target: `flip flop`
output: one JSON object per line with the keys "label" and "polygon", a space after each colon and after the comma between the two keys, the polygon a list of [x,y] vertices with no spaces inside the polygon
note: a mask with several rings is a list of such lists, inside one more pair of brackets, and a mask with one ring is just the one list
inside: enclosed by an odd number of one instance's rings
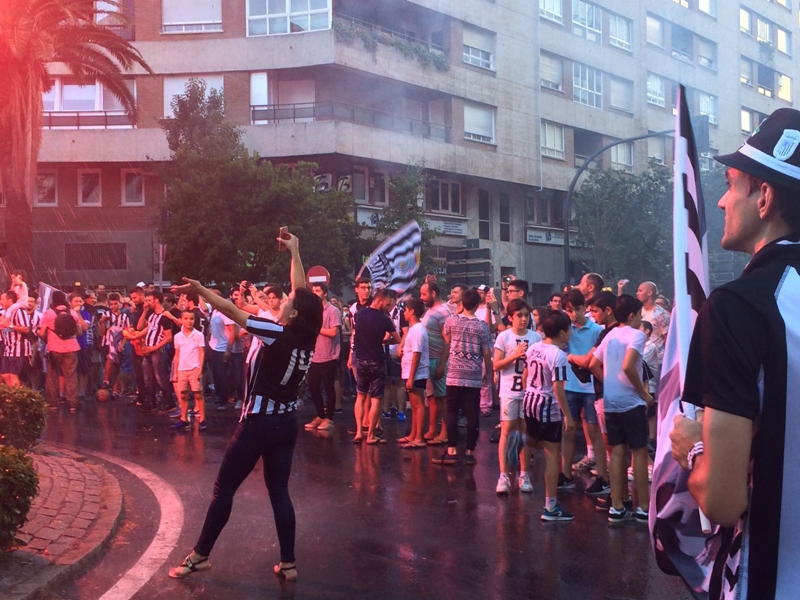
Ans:
{"label": "flip flop", "polygon": [[432,439],[427,441],[427,445],[434,446],[443,445],[447,443],[447,440],[443,440],[439,438],[434,438]]}
{"label": "flip flop", "polygon": [[384,444],[388,443],[384,439],[380,438],[376,438],[372,440],[367,440],[366,443],[368,445],[375,445]]}
{"label": "flip flop", "polygon": [[170,578],[183,578],[187,577],[193,573],[207,570],[211,568],[211,565],[208,561],[208,557],[195,561],[191,560],[191,555],[188,555],[179,566],[171,569],[168,574]]}
{"label": "flip flop", "polygon": [[362,443],[363,439],[362,437],[356,437],[352,439],[352,443],[354,444],[358,444]]}
{"label": "flip flop", "polygon": [[424,443],[420,443],[410,442],[409,443],[403,444],[401,447],[404,449],[418,449],[425,448],[428,446]]}
{"label": "flip flop", "polygon": [[407,436],[406,436],[396,440],[397,443],[401,444],[405,444],[411,441],[409,437]]}

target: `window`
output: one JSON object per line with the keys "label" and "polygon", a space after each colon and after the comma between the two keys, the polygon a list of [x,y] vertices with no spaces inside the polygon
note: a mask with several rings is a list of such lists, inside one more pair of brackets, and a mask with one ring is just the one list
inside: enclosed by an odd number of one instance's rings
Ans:
{"label": "window", "polygon": [[774,96],[775,71],[769,67],[758,62],[757,67],[757,89],[758,93],[770,98]]}
{"label": "window", "polygon": [[78,170],[78,206],[101,206],[101,171],[96,169],[88,170]]}
{"label": "window", "polygon": [[776,46],[779,51],[787,55],[791,55],[791,34],[785,30],[779,27],[776,27]]}
{"label": "window", "polygon": [[[250,74],[250,107],[269,106],[269,82],[268,73],[264,72],[255,72]],[[265,124],[269,122],[267,119],[252,119],[252,124]]]}
{"label": "window", "polygon": [[693,62],[693,33],[689,30],[674,24],[672,26],[672,36],[671,40],[672,56],[686,62]]}
{"label": "window", "polygon": [[557,124],[547,121],[541,121],[540,131],[541,141],[541,151],[543,156],[561,159],[565,159],[564,142],[564,129],[562,125]]}
{"label": "window", "polygon": [[367,184],[367,169],[363,167],[354,167],[352,178],[353,176],[352,192],[356,202],[367,203],[369,199],[368,197]]}
{"label": "window", "polygon": [[479,67],[490,70],[494,69],[493,60],[493,56],[495,43],[494,34],[490,32],[469,27],[465,27],[463,34],[463,62]]}
{"label": "window", "polygon": [[127,270],[127,249],[125,243],[66,243],[64,247],[65,255],[65,270]]}
{"label": "window", "polygon": [[648,73],[647,84],[647,102],[661,107],[665,107],[666,89],[666,83],[664,78],[658,75],[652,73]]}
{"label": "window", "polygon": [[663,137],[651,137],[647,138],[648,150],[648,159],[658,164],[665,165],[665,141]]}
{"label": "window", "polygon": [[633,83],[613,76],[610,80],[610,103],[611,107],[628,112],[633,112]]}
{"label": "window", "polygon": [[462,216],[461,185],[459,182],[442,180],[432,180],[429,187],[429,193],[428,210],[432,212],[449,213]]}
{"label": "window", "polygon": [[388,178],[385,173],[375,172],[373,171],[370,178],[370,203],[377,205],[386,205],[388,202]]}
{"label": "window", "polygon": [[247,5],[248,9],[248,36],[275,35],[329,29],[331,25],[331,0],[248,0]]}
{"label": "window", "polygon": [[508,194],[499,194],[499,215],[500,237],[500,241],[511,242],[511,237],[510,200]]}
{"label": "window", "polygon": [[[134,126],[120,102],[107,87],[98,82],[87,82],[80,86],[75,78],[66,76],[53,79],[51,89],[42,95],[45,128],[130,128]],[[122,81],[135,98],[135,86],[133,78],[126,78]],[[83,113],[81,114],[59,114],[57,113]],[[95,115],[84,113],[104,113]]]}
{"label": "window", "polygon": [[122,170],[121,174],[122,190],[122,206],[144,206],[145,202],[145,194],[144,177],[140,171],[132,170]]}
{"label": "window", "polygon": [[97,86],[93,83],[83,85],[79,85],[76,79],[68,78],[63,78],[61,86],[61,110],[68,111],[92,111],[96,110],[97,101]]}
{"label": "window", "polygon": [[488,191],[483,190],[479,190],[479,239],[490,240],[491,238],[491,221],[490,200]]}
{"label": "window", "polygon": [[717,44],[711,41],[700,38],[698,40],[698,56],[700,65],[712,70],[717,70]]}
{"label": "window", "polygon": [[54,206],[58,206],[58,198],[57,171],[38,171],[36,178],[36,187],[35,206],[45,207]]}
{"label": "window", "polygon": [[562,0],[540,0],[540,15],[546,19],[554,21],[558,23],[562,23]]}
{"label": "window", "polygon": [[548,197],[544,196],[537,196],[535,204],[536,222],[542,225],[550,225],[550,202]]}
{"label": "window", "polygon": [[[164,100],[164,117],[169,118],[174,116],[171,104],[175,96],[183,95],[185,92],[186,85],[192,77],[184,76],[167,76],[163,78]],[[213,89],[223,92],[223,75],[209,75],[205,74],[201,77],[196,78],[205,81],[207,95]]]}
{"label": "window", "polygon": [[792,100],[792,93],[791,89],[792,85],[792,81],[790,77],[779,73],[778,78],[778,98],[786,101],[791,102]]}
{"label": "window", "polygon": [[689,8],[689,4],[688,0],[673,0],[673,2],[682,6],[685,8]]}
{"label": "window", "polygon": [[573,101],[597,108],[602,108],[602,72],[591,67],[575,62],[573,65]]}
{"label": "window", "polygon": [[646,20],[646,39],[647,43],[661,47],[664,47],[664,32],[663,23],[660,19],[647,15]]}
{"label": "window", "polygon": [[698,5],[698,9],[703,12],[713,17],[716,16],[716,0],[699,0]]}
{"label": "window", "polygon": [[277,101],[278,105],[285,107],[287,111],[279,110],[275,116],[286,118],[290,118],[295,122],[310,122],[314,121],[314,104],[316,100],[316,91],[315,80],[311,79],[309,80],[285,80],[277,82]]}
{"label": "window", "polygon": [[752,134],[755,130],[767,116],[759,112],[742,107],[741,112],[741,129],[743,134]]}
{"label": "window", "polygon": [[215,31],[222,31],[221,0],[162,0],[162,33],[191,33]]}
{"label": "window", "polygon": [[598,7],[583,0],[573,0],[573,32],[577,35],[583,37],[592,42],[601,43],[602,39],[602,10]]}
{"label": "window", "polygon": [[470,103],[464,103],[464,126],[465,130],[464,137],[466,139],[488,143],[494,143],[494,127],[495,113],[494,108]]}
{"label": "window", "polygon": [[752,21],[750,12],[743,8],[740,8],[739,14],[740,26],[740,30],[748,35],[752,35]]}
{"label": "window", "polygon": [[540,54],[540,70],[541,86],[558,91],[563,91],[563,63],[562,58],[546,54]]}
{"label": "window", "polygon": [[756,40],[760,42],[772,43],[772,31],[771,24],[767,21],[761,18],[762,17],[757,17]]}
{"label": "window", "polygon": [[717,108],[718,100],[716,96],[702,92],[698,92],[699,112],[702,115],[707,115],[709,118],[709,123],[713,124],[717,124],[718,121],[717,116]]}
{"label": "window", "polygon": [[618,170],[628,172],[632,172],[633,168],[633,147],[632,143],[629,142],[616,145],[611,148],[611,158],[612,168]]}
{"label": "window", "polygon": [[753,70],[754,64],[751,60],[742,56],[740,59],[740,82],[750,86],[754,85],[753,84]]}
{"label": "window", "polygon": [[609,14],[609,43],[612,45],[631,52],[632,32],[632,21],[618,15]]}

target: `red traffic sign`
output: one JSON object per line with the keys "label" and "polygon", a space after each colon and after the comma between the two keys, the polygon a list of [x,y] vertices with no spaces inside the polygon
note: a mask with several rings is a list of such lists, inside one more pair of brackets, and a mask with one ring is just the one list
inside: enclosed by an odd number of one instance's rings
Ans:
{"label": "red traffic sign", "polygon": [[310,268],[306,274],[306,281],[309,287],[315,283],[323,283],[329,286],[331,277],[329,272],[326,268],[317,265]]}

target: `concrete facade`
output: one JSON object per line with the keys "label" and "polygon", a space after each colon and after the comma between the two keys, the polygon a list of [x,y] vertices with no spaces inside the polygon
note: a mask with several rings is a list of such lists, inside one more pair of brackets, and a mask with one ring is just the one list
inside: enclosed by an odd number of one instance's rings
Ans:
{"label": "concrete facade", "polygon": [[[564,282],[562,238],[564,192],[583,156],[611,140],[672,128],[675,80],[689,86],[693,113],[712,112],[711,148],[729,150],[743,141],[743,108],[755,119],[781,106],[797,105],[795,89],[788,93],[785,75],[793,80],[798,10],[762,0],[743,0],[736,6],[716,0],[648,0],[644,2],[560,0],[439,0],[310,0],[308,11],[291,16],[295,30],[313,24],[318,30],[266,35],[267,18],[260,15],[255,2],[199,0],[196,4],[166,0],[136,0],[124,3],[133,19],[127,31],[156,74],[134,73],[139,119],[137,127],[89,125],[85,111],[72,123],[62,97],[48,113],[61,124],[45,130],[40,158],[42,172],[57,175],[57,205],[50,198],[33,209],[38,264],[54,281],[121,284],[154,279],[155,229],[164,193],[151,162],[168,159],[167,143],[158,123],[170,101],[164,95],[185,77],[202,77],[224,89],[229,120],[243,127],[245,144],[264,157],[280,160],[312,159],[335,186],[342,178],[364,178],[364,198],[354,198],[354,216],[365,223],[375,218],[386,195],[373,190],[408,163],[423,160],[433,179],[459,195],[456,212],[426,200],[430,222],[439,229],[440,256],[474,238],[493,251],[491,284],[512,273],[533,283],[535,302],[543,301]],[[95,245],[125,239],[128,257],[124,269],[100,269],[96,259],[86,258],[86,269],[67,269],[66,244],[75,243],[76,235]],[[650,146],[645,140],[631,147],[631,160],[606,152],[600,163],[636,172],[646,168]],[[86,170],[100,172],[102,202],[87,206],[78,198],[79,179]],[[143,177],[144,202],[125,203],[125,176],[132,170]],[[449,71],[407,55],[417,45],[428,62],[441,54],[449,59]],[[52,73],[62,83],[69,83],[62,65],[53,65]],[[665,164],[671,161],[671,142],[666,139],[661,152]],[[648,77],[659,76],[664,90],[648,89]],[[745,82],[743,57],[753,61],[750,82]],[[541,136],[540,121],[548,122],[551,144]],[[591,77],[595,89],[581,87],[581,75]],[[372,32],[373,49],[356,32]],[[97,101],[89,114],[100,114],[105,107]],[[202,24],[192,17],[191,10],[202,10]],[[750,16],[750,34],[746,30],[742,10]],[[580,270],[580,250],[575,250],[575,271]]]}

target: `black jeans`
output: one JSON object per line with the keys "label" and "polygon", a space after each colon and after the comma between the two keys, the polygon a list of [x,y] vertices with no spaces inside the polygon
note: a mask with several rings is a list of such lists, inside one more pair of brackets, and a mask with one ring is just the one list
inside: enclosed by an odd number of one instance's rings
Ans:
{"label": "black jeans", "polygon": [[[311,397],[315,407],[317,415],[320,419],[328,418],[333,419],[336,401],[335,382],[339,365],[338,359],[319,363],[312,362],[307,373],[307,383]],[[327,411],[323,405],[322,389],[324,391],[327,402]]]}
{"label": "black jeans", "polygon": [[475,449],[478,437],[480,406],[480,388],[461,387],[448,385],[446,395],[447,401],[446,424],[448,439],[448,447],[456,447],[458,435],[458,412],[462,409],[466,417],[466,448],[471,451]]}
{"label": "black jeans", "polygon": [[294,448],[298,433],[295,411],[280,415],[249,415],[237,428],[224,456],[213,491],[213,495],[200,536],[194,548],[195,552],[204,556],[209,555],[219,535],[229,519],[235,494],[238,488],[252,471],[260,457],[263,461],[265,482],[267,487],[274,515],[282,562],[294,562],[295,524],[295,514],[288,489]]}

